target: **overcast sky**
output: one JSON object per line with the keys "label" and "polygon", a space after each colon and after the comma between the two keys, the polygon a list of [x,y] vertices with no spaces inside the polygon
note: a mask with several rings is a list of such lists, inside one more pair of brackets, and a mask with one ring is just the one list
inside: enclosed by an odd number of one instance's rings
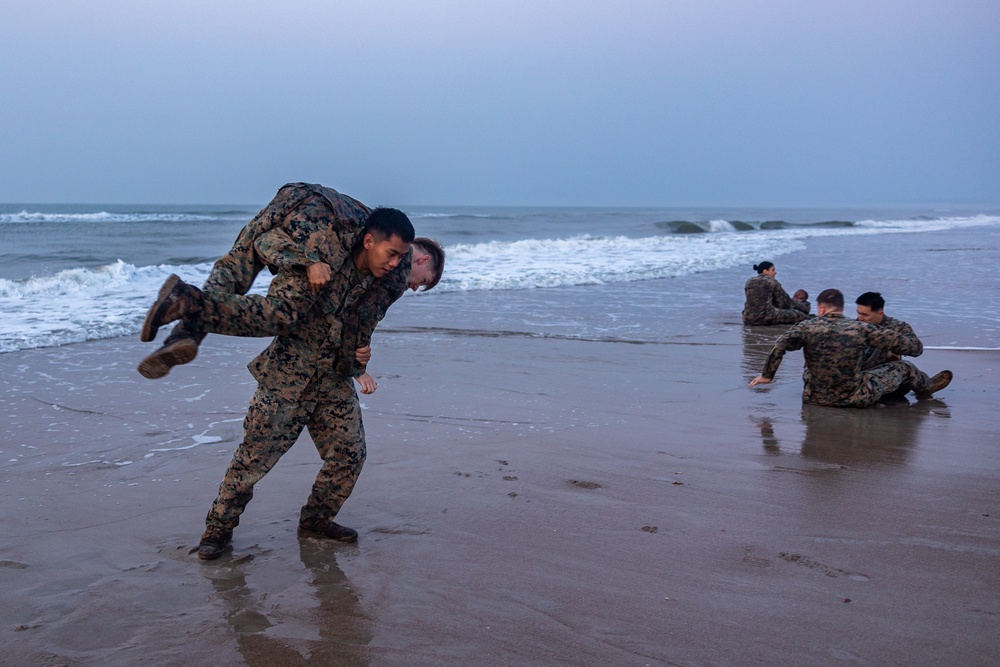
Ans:
{"label": "overcast sky", "polygon": [[0,0],[0,203],[261,203],[286,181],[321,182],[369,202],[389,204],[580,205],[863,205],[911,203],[1000,203],[1000,0],[515,0],[511,1],[251,0]]}

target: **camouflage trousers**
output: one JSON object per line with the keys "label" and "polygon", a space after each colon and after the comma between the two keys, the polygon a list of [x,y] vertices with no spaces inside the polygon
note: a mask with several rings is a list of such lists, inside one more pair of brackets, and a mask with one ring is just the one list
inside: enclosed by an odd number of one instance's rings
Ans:
{"label": "camouflage trousers", "polygon": [[[744,314],[743,324],[755,325],[794,324],[811,318],[813,316],[796,309],[771,309],[766,315],[759,317],[755,317],[747,318]],[[747,321],[752,318],[755,321]]]}
{"label": "camouflage trousers", "polygon": [[326,522],[334,518],[350,495],[366,459],[366,444],[359,402],[351,380],[336,383],[335,395],[316,396],[308,388],[299,400],[288,400],[258,386],[244,421],[244,439],[235,452],[206,519],[206,525],[232,529],[238,525],[240,516],[252,498],[255,484],[266,475],[297,440],[303,429],[307,429],[323,461],[306,504],[302,507],[300,520]]}
{"label": "camouflage trousers", "polygon": [[[202,289],[207,293],[244,295],[248,292],[263,266],[255,261],[252,251],[242,253],[232,250],[216,261]],[[200,344],[208,333],[198,326],[198,320],[181,320],[174,327],[164,342],[165,345],[181,338],[190,338]]]}
{"label": "camouflage trousers", "polygon": [[901,360],[884,364],[862,372],[862,382],[854,392],[846,399],[833,402],[824,402],[821,397],[811,394],[808,381],[808,369],[802,375],[806,383],[803,395],[803,402],[826,406],[863,408],[873,406],[886,397],[893,394],[901,395],[912,391],[921,393],[929,390],[931,385],[930,377],[918,369],[912,362]]}
{"label": "camouflage trousers", "polygon": [[197,312],[185,316],[186,326],[201,332],[247,337],[268,337],[287,334],[293,331],[297,320],[309,310],[316,300],[316,295],[313,291],[304,272],[290,271],[281,271],[273,279],[266,296],[223,292],[206,290],[202,292]]}
{"label": "camouflage trousers", "polygon": [[164,344],[180,338],[190,338],[200,344],[208,332],[248,337],[268,337],[289,332],[298,316],[311,306],[316,299],[303,272],[280,272],[272,281],[267,297],[256,295],[246,296],[264,266],[254,248],[256,237],[278,225],[292,214],[321,218],[329,213],[329,208],[321,196],[303,193],[301,188],[282,188],[272,201],[241,231],[231,249],[216,262],[203,286],[202,302],[198,304],[198,311],[187,316],[174,327]]}

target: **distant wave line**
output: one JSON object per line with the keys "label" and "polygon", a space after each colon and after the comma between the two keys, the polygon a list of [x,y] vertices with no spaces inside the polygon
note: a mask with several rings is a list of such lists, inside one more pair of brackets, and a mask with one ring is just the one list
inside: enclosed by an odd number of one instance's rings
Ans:
{"label": "distant wave line", "polygon": [[90,213],[44,213],[38,212],[32,213],[25,210],[18,213],[0,213],[0,224],[63,223],[110,223],[133,222],[188,222],[229,221],[236,217],[243,217],[244,214],[232,212],[227,214],[179,213],[158,212],[152,213],[116,213],[105,211],[101,211]]}
{"label": "distant wave line", "polygon": [[406,334],[410,333],[440,335],[473,338],[477,337],[492,338],[521,338],[571,341],[639,345],[727,346],[734,346],[730,343],[683,341],[663,341],[632,339],[612,336],[602,337],[593,337],[564,334],[503,330],[463,329],[452,327],[428,327],[410,326],[394,327],[389,326],[379,329],[385,334]]}

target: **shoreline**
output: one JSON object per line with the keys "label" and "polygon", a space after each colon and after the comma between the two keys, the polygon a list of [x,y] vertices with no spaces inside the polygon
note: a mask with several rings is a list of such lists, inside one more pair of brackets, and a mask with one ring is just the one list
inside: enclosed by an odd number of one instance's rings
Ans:
{"label": "shoreline", "polygon": [[665,346],[518,336],[484,337],[398,331],[389,322],[376,341],[377,394],[361,397],[369,450],[367,465],[340,517],[362,534],[358,545],[333,545],[295,535],[297,513],[320,463],[305,434],[262,483],[234,535],[234,551],[218,561],[201,562],[193,554],[209,504],[241,432],[242,417],[254,385],[244,365],[267,341],[210,337],[197,360],[155,383],[140,378],[133,367],[149,349],[133,337],[0,355],[0,372],[15,380],[0,388],[0,410],[12,423],[3,439],[1,589],[7,603],[0,613],[12,664],[71,665],[197,664],[502,665],[828,664],[834,660],[888,665],[993,664],[1000,655],[1000,530],[1000,441],[995,422],[995,375],[1000,353],[930,349],[915,362],[928,373],[951,367],[957,380],[935,400],[861,411],[801,406],[800,355],[786,357],[776,383],[757,391],[745,388],[770,334],[725,326],[707,337]]}

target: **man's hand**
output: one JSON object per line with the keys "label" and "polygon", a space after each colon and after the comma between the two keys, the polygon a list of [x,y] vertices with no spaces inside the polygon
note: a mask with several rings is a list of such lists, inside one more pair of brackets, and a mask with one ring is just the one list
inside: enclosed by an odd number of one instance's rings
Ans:
{"label": "man's hand", "polygon": [[772,382],[772,379],[766,378],[763,376],[758,376],[749,383],[748,387],[753,387],[759,384],[768,384]]}
{"label": "man's hand", "polygon": [[377,384],[374,379],[366,372],[355,379],[361,387],[361,394],[371,394],[375,392],[377,388]]}
{"label": "man's hand", "polygon": [[358,348],[355,354],[356,360],[359,364],[363,365],[367,365],[371,358],[371,350],[370,345],[366,347]]}
{"label": "man's hand", "polygon": [[306,273],[310,286],[314,294],[324,287],[330,281],[332,274],[331,266],[323,262],[317,262],[307,266]]}

